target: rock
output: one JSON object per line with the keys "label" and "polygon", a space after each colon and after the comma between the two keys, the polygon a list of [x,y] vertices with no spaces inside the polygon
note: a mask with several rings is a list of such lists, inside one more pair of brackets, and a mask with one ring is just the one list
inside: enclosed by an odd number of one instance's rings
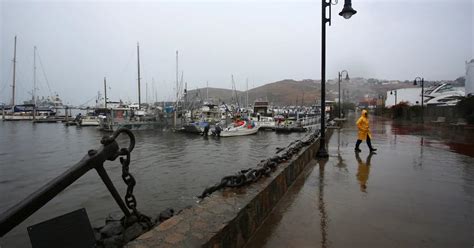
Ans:
{"label": "rock", "polygon": [[101,239],[101,236],[100,229],[96,228],[95,227],[93,231],[96,242],[97,241]]}
{"label": "rock", "polygon": [[135,223],[126,229],[123,236],[125,242],[128,242],[136,238],[145,232],[146,232],[146,229],[139,223]]}
{"label": "rock", "polygon": [[162,222],[170,218],[174,215],[174,210],[170,208],[168,208],[166,209],[159,214],[158,219],[159,222]]}
{"label": "rock", "polygon": [[106,248],[112,248],[123,247],[123,246],[125,243],[122,238],[121,236],[114,236],[103,240],[102,243],[103,247]]}
{"label": "rock", "polygon": [[119,213],[112,213],[108,215],[105,220],[106,225],[110,223],[110,222],[114,222],[121,221],[121,220],[123,217],[123,215]]}
{"label": "rock", "polygon": [[115,235],[121,234],[123,232],[123,228],[119,220],[119,222],[113,221],[115,222],[109,222],[109,224],[105,225],[100,231],[102,237],[111,237]]}

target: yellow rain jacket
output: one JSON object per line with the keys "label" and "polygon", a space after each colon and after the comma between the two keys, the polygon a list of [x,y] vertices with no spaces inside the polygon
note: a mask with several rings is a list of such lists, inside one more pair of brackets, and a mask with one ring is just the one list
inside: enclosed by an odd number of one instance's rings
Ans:
{"label": "yellow rain jacket", "polygon": [[369,122],[367,117],[366,116],[367,110],[362,110],[361,117],[357,120],[356,124],[358,128],[358,139],[361,140],[366,140],[366,138],[368,135],[371,140],[372,138],[369,127]]}

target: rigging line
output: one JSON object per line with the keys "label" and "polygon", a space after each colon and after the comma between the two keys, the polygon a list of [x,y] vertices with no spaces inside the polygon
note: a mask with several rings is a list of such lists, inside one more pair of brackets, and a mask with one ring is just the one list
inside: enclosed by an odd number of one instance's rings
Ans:
{"label": "rigging line", "polygon": [[121,71],[123,75],[125,73],[127,68],[128,68],[134,57],[136,52],[135,49],[133,49],[129,57],[128,56],[128,60],[126,60],[126,63],[123,69]]}
{"label": "rigging line", "polygon": [[0,92],[4,92],[2,91],[9,85],[8,82],[8,81],[11,76],[11,75],[13,68],[13,62],[11,62],[10,69],[8,73],[8,77],[6,78],[4,86],[1,88]]}
{"label": "rigging line", "polygon": [[39,59],[40,64],[43,74],[44,77],[46,81],[51,98],[52,97],[55,96],[52,93],[48,79],[46,75],[42,61],[42,60],[38,51],[37,49],[37,55]]}
{"label": "rigging line", "polygon": [[94,98],[98,97],[96,95],[94,96],[85,102],[79,105],[79,107],[83,106],[87,104],[91,101],[95,99]]}

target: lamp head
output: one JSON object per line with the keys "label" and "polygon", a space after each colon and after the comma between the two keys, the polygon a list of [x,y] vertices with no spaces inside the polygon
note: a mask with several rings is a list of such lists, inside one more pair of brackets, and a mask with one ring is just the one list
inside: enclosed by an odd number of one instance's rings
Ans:
{"label": "lamp head", "polygon": [[346,19],[352,18],[350,17],[358,12],[352,8],[351,0],[345,0],[344,8],[342,10],[339,14],[339,15],[344,17]]}
{"label": "lamp head", "polygon": [[417,85],[417,80],[415,79],[413,83],[413,85]]}

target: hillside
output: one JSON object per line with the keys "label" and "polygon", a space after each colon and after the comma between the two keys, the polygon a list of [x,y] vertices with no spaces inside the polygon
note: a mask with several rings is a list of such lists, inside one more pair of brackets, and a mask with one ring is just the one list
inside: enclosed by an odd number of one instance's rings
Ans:
{"label": "hillside", "polygon": [[[275,104],[288,105],[293,105],[297,104],[299,105],[303,102],[306,104],[314,103],[316,99],[319,99],[320,85],[319,81],[307,80],[300,81],[290,80],[284,80],[272,83],[271,83],[249,90],[249,103],[251,104],[256,100],[267,100]],[[226,102],[230,102],[234,101],[235,95],[232,90],[215,88],[209,88],[208,90],[209,98]],[[188,93],[189,99],[193,98],[206,100],[206,88],[202,88],[195,90],[190,90]],[[246,95],[246,91],[236,91],[241,104],[245,104]]]}

